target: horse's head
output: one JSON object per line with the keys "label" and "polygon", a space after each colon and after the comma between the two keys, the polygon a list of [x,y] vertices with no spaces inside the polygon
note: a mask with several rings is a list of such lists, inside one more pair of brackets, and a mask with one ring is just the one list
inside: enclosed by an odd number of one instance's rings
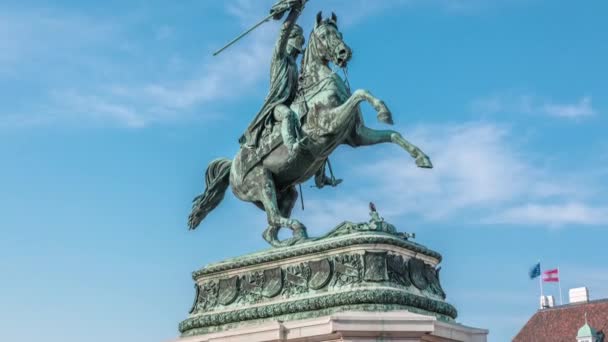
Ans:
{"label": "horse's head", "polygon": [[342,35],[338,28],[337,21],[337,17],[333,12],[330,18],[323,19],[321,11],[316,15],[316,23],[309,40],[309,49],[312,49],[317,56],[316,57],[321,59],[323,63],[332,62],[340,67],[345,67],[352,56],[352,50],[347,46],[343,40]]}

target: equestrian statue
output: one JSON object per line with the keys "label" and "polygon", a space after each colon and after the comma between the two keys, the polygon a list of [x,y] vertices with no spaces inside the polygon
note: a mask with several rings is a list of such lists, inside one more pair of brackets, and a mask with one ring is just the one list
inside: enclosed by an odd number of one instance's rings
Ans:
{"label": "equestrian statue", "polygon": [[[296,22],[307,0],[283,0],[272,6],[269,16],[221,49],[214,56],[268,19],[279,20],[287,13],[273,52],[270,75],[270,89],[262,107],[239,140],[241,146],[233,160],[223,158],[212,161],[208,166],[205,176],[206,187],[204,192],[193,200],[193,208],[188,220],[189,229],[195,229],[201,222],[222,200],[229,185],[239,199],[252,203],[267,213],[268,226],[263,233],[263,238],[273,246],[278,247],[291,245],[309,240],[304,224],[290,216],[298,197],[296,186],[314,177],[317,187],[338,185],[342,180],[326,176],[325,171],[329,155],[341,144],[357,147],[386,143],[395,143],[409,153],[418,167],[433,168],[430,159],[420,149],[403,138],[399,132],[392,130],[376,130],[365,126],[359,106],[365,100],[375,109],[379,122],[393,124],[392,115],[385,103],[366,90],[360,89],[351,92],[347,83],[330,67],[330,63],[344,70],[353,54],[338,28],[338,18],[334,13],[324,19],[321,12],[317,14],[315,24],[304,50],[303,30]],[[280,241],[277,234],[282,227],[292,229],[292,237]],[[301,69],[298,73],[296,60],[302,51]]]}

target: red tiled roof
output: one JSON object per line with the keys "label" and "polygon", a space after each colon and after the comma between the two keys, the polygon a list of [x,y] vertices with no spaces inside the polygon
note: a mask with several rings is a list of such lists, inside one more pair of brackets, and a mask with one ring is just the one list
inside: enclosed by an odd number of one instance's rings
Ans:
{"label": "red tiled roof", "polygon": [[576,336],[580,327],[584,326],[585,318],[585,313],[587,313],[587,320],[590,326],[605,335],[608,333],[608,299],[604,299],[582,303],[569,304],[541,310],[537,311],[528,321],[512,341],[517,342],[576,342]]}

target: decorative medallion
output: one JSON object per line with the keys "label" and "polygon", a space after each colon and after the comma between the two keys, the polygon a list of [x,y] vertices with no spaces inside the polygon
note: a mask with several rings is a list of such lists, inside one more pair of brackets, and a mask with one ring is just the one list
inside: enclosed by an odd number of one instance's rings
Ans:
{"label": "decorative medallion", "polygon": [[266,297],[270,298],[274,297],[280,293],[283,286],[282,271],[280,267],[276,267],[278,268],[268,269],[263,271],[263,276],[264,278],[262,294]]}
{"label": "decorative medallion", "polygon": [[217,301],[218,291],[217,283],[213,281],[208,282],[204,283],[199,287],[199,291],[198,302],[196,311],[201,312],[211,308],[217,305]]}
{"label": "decorative medallion", "polygon": [[308,279],[310,275],[310,271],[309,267],[305,264],[296,264],[298,265],[288,266],[285,270],[285,290],[283,294],[285,296],[304,293],[308,291]]}
{"label": "decorative medallion", "polygon": [[309,281],[309,285],[311,289],[317,290],[322,288],[326,286],[329,282],[331,278],[332,274],[331,269],[331,265],[328,259],[323,259],[316,261],[310,261],[308,264],[311,271],[311,276]]}
{"label": "decorative medallion", "polygon": [[227,305],[233,302],[237,298],[238,292],[238,276],[234,276],[229,278],[219,280],[218,302],[223,305]]}
{"label": "decorative medallion", "polygon": [[256,271],[244,275],[240,277],[238,284],[240,288],[241,295],[237,298],[239,302],[251,303],[259,301],[262,297],[262,288],[264,281],[264,277],[262,272]]}
{"label": "decorative medallion", "polygon": [[352,254],[350,255],[339,255],[334,258],[334,269],[335,275],[334,279],[333,284],[337,286],[341,286],[356,283],[361,280],[361,274],[362,264],[361,259],[359,254]]}
{"label": "decorative medallion", "polygon": [[389,254],[387,257],[387,265],[389,280],[404,286],[410,286],[411,284],[407,260],[402,257],[404,256],[393,254]]}
{"label": "decorative medallion", "polygon": [[411,258],[408,263],[410,273],[410,277],[412,282],[418,289],[423,290],[427,288],[428,282],[425,276],[425,263],[421,259]]}
{"label": "decorative medallion", "polygon": [[364,271],[364,279],[367,281],[383,281],[388,280],[387,267],[387,263],[386,259],[387,255],[387,252],[368,252],[366,251],[364,255],[364,262],[365,266]]}

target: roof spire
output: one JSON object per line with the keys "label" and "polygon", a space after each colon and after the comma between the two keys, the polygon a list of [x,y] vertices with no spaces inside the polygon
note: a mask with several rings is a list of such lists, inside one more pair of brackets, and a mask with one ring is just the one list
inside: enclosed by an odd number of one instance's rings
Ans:
{"label": "roof spire", "polygon": [[577,341],[584,342],[590,341],[592,342],[596,342],[598,337],[597,332],[595,329],[588,325],[587,312],[585,311],[584,315],[585,319],[585,323],[578,331],[577,337]]}

